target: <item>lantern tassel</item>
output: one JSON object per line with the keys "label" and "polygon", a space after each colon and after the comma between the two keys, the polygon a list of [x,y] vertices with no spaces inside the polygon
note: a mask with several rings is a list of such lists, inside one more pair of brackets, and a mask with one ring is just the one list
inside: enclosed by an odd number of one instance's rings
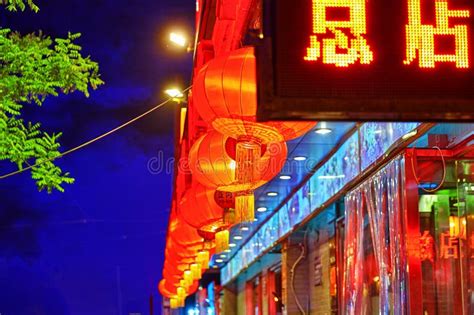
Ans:
{"label": "lantern tassel", "polygon": [[203,269],[208,269],[209,267],[210,254],[209,253],[207,250],[203,250],[199,252],[198,251],[197,259],[196,259],[198,263],[200,263]]}
{"label": "lantern tassel", "polygon": [[240,193],[236,195],[235,200],[236,203],[235,214],[236,223],[253,222],[255,218],[254,210],[254,206],[255,202],[254,199],[254,195],[252,191],[245,191],[247,192]]}
{"label": "lantern tassel", "polygon": [[190,265],[190,269],[193,275],[194,280],[200,280],[202,276],[202,268],[200,263],[194,263]]}
{"label": "lantern tassel", "polygon": [[189,289],[193,283],[194,279],[191,270],[186,270],[183,277],[186,284],[186,290],[190,290]]}
{"label": "lantern tassel", "polygon": [[231,226],[235,224],[236,222],[235,213],[235,209],[233,208],[224,208],[224,210],[223,223],[228,226]]}
{"label": "lantern tassel", "polygon": [[179,297],[174,297],[176,298],[171,298],[170,301],[170,305],[171,309],[177,309],[178,307],[178,303],[179,305],[178,301]]}
{"label": "lantern tassel", "polygon": [[238,184],[242,184],[245,188],[243,189],[248,189],[248,185],[250,185],[257,181],[259,177],[258,162],[261,157],[261,145],[258,141],[251,139],[245,137],[238,140],[236,147],[236,153],[235,178]]}
{"label": "lantern tassel", "polygon": [[229,231],[226,229],[220,231],[215,234],[216,249],[216,253],[221,253],[228,249],[229,249]]}

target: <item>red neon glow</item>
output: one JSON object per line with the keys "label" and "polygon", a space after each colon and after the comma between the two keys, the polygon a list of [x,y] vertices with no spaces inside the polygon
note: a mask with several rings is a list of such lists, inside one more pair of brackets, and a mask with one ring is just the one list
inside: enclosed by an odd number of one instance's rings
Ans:
{"label": "red neon glow", "polygon": [[[323,64],[332,64],[338,67],[347,67],[354,64],[358,61],[362,64],[369,64],[373,61],[374,57],[373,53],[364,36],[367,32],[366,25],[366,0],[312,0],[312,22],[314,35],[310,35],[310,46],[307,50],[307,54],[303,59],[307,61],[317,61],[322,57]],[[340,18],[328,20],[327,15],[327,9],[331,8],[349,10],[349,19]],[[317,38],[326,34],[328,31],[332,34],[332,38]]]}
{"label": "red neon glow", "polygon": [[450,235],[449,232],[445,232],[440,234],[440,258],[449,259],[449,258],[453,258],[458,259],[459,257],[459,239]]}
{"label": "red neon glow", "polygon": [[[408,0],[408,23],[406,26],[406,39],[407,43],[406,50],[406,58],[403,64],[408,65],[417,59],[420,68],[435,68],[436,62],[454,62],[457,68],[469,68],[469,57],[468,26],[464,25],[450,23],[450,18],[470,18],[470,10],[448,10],[448,0],[435,0],[436,26],[430,25],[425,25],[421,23],[422,17],[420,2],[422,0]],[[455,54],[436,54],[435,49],[435,43],[437,35],[452,36],[455,42]]]}
{"label": "red neon glow", "polygon": [[420,257],[421,261],[423,261],[427,260],[433,262],[434,260],[434,238],[430,235],[429,231],[425,230],[421,236],[420,239]]}

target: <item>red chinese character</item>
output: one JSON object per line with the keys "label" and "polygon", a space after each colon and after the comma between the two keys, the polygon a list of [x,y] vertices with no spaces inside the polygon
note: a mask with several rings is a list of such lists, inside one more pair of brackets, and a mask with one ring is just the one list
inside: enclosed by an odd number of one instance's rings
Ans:
{"label": "red chinese character", "polygon": [[[468,26],[465,24],[457,24],[451,20],[454,18],[459,19],[466,19],[470,17],[470,10],[452,10],[448,9],[448,0],[435,0],[436,25],[422,24],[421,0],[408,0],[408,23],[406,26],[407,56],[404,62],[407,65],[411,64],[418,57],[419,67],[424,68],[435,68],[436,62],[451,62],[455,63],[457,68],[469,68],[469,59]],[[455,42],[455,50],[454,54],[436,54],[435,47],[436,37],[440,35],[443,36],[451,36]]]}
{"label": "red chinese character", "polygon": [[434,240],[433,238],[428,231],[425,230],[420,238],[420,257],[421,261],[429,260],[429,261],[433,262],[434,258],[434,252],[433,248],[434,244]]}
{"label": "red chinese character", "polygon": [[459,243],[459,239],[456,237],[450,236],[449,232],[445,232],[440,234],[440,258],[444,258],[446,259],[453,258],[458,259],[459,257],[459,249],[458,247]]}
{"label": "red chinese character", "polygon": [[[323,64],[332,64],[338,67],[347,67],[357,61],[363,64],[370,64],[373,60],[373,53],[364,36],[366,35],[366,0],[312,0],[313,24],[312,22],[314,35],[310,35],[310,46],[307,50],[307,55],[303,58],[307,61],[317,61],[322,57]],[[349,19],[344,19],[328,20],[326,11],[331,8],[349,10]],[[330,33],[330,38],[320,39],[323,37]],[[342,54],[339,50],[343,50]]]}

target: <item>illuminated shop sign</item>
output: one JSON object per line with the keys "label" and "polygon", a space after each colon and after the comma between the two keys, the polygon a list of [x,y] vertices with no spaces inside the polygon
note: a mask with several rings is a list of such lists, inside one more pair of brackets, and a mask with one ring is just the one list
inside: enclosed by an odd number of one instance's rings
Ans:
{"label": "illuminated shop sign", "polygon": [[272,1],[268,0],[264,6],[263,21],[265,35],[257,49],[259,85],[259,118],[263,120],[272,119],[292,119],[419,120],[474,120],[474,2],[467,0],[286,0]]}

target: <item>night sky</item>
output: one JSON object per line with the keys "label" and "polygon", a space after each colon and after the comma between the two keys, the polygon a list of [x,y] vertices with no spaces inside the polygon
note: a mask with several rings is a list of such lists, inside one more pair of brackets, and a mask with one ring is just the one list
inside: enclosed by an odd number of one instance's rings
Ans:
{"label": "night sky", "polygon": [[[160,314],[157,284],[161,276],[163,253],[172,186],[172,175],[168,172],[156,172],[158,158],[169,159],[174,156],[175,105],[170,104],[128,128],[58,161],[59,165],[77,179],[75,184],[65,186],[66,192],[49,194],[37,191],[35,184],[28,173],[0,181],[0,314],[5,315],[64,315],[71,314],[104,315],[149,314],[149,299],[152,294],[155,302],[155,314]],[[41,9],[38,14],[28,13],[9,13],[0,8],[0,25],[25,33],[41,29],[45,33],[54,37],[66,37],[68,31],[83,33],[78,43],[83,47],[83,53],[99,63],[102,77],[106,84],[86,98],[80,94],[48,99],[42,107],[28,106],[26,119],[43,122],[43,129],[49,132],[63,131],[62,150],[66,150],[109,130],[152,107],[165,97],[162,92],[168,82],[180,82],[184,88],[189,79],[192,66],[192,55],[166,48],[164,38],[170,25],[179,25],[193,33],[195,2],[188,0],[36,0]],[[8,162],[0,162],[0,173],[4,174],[13,169]],[[153,171],[148,168],[153,161]]]}

